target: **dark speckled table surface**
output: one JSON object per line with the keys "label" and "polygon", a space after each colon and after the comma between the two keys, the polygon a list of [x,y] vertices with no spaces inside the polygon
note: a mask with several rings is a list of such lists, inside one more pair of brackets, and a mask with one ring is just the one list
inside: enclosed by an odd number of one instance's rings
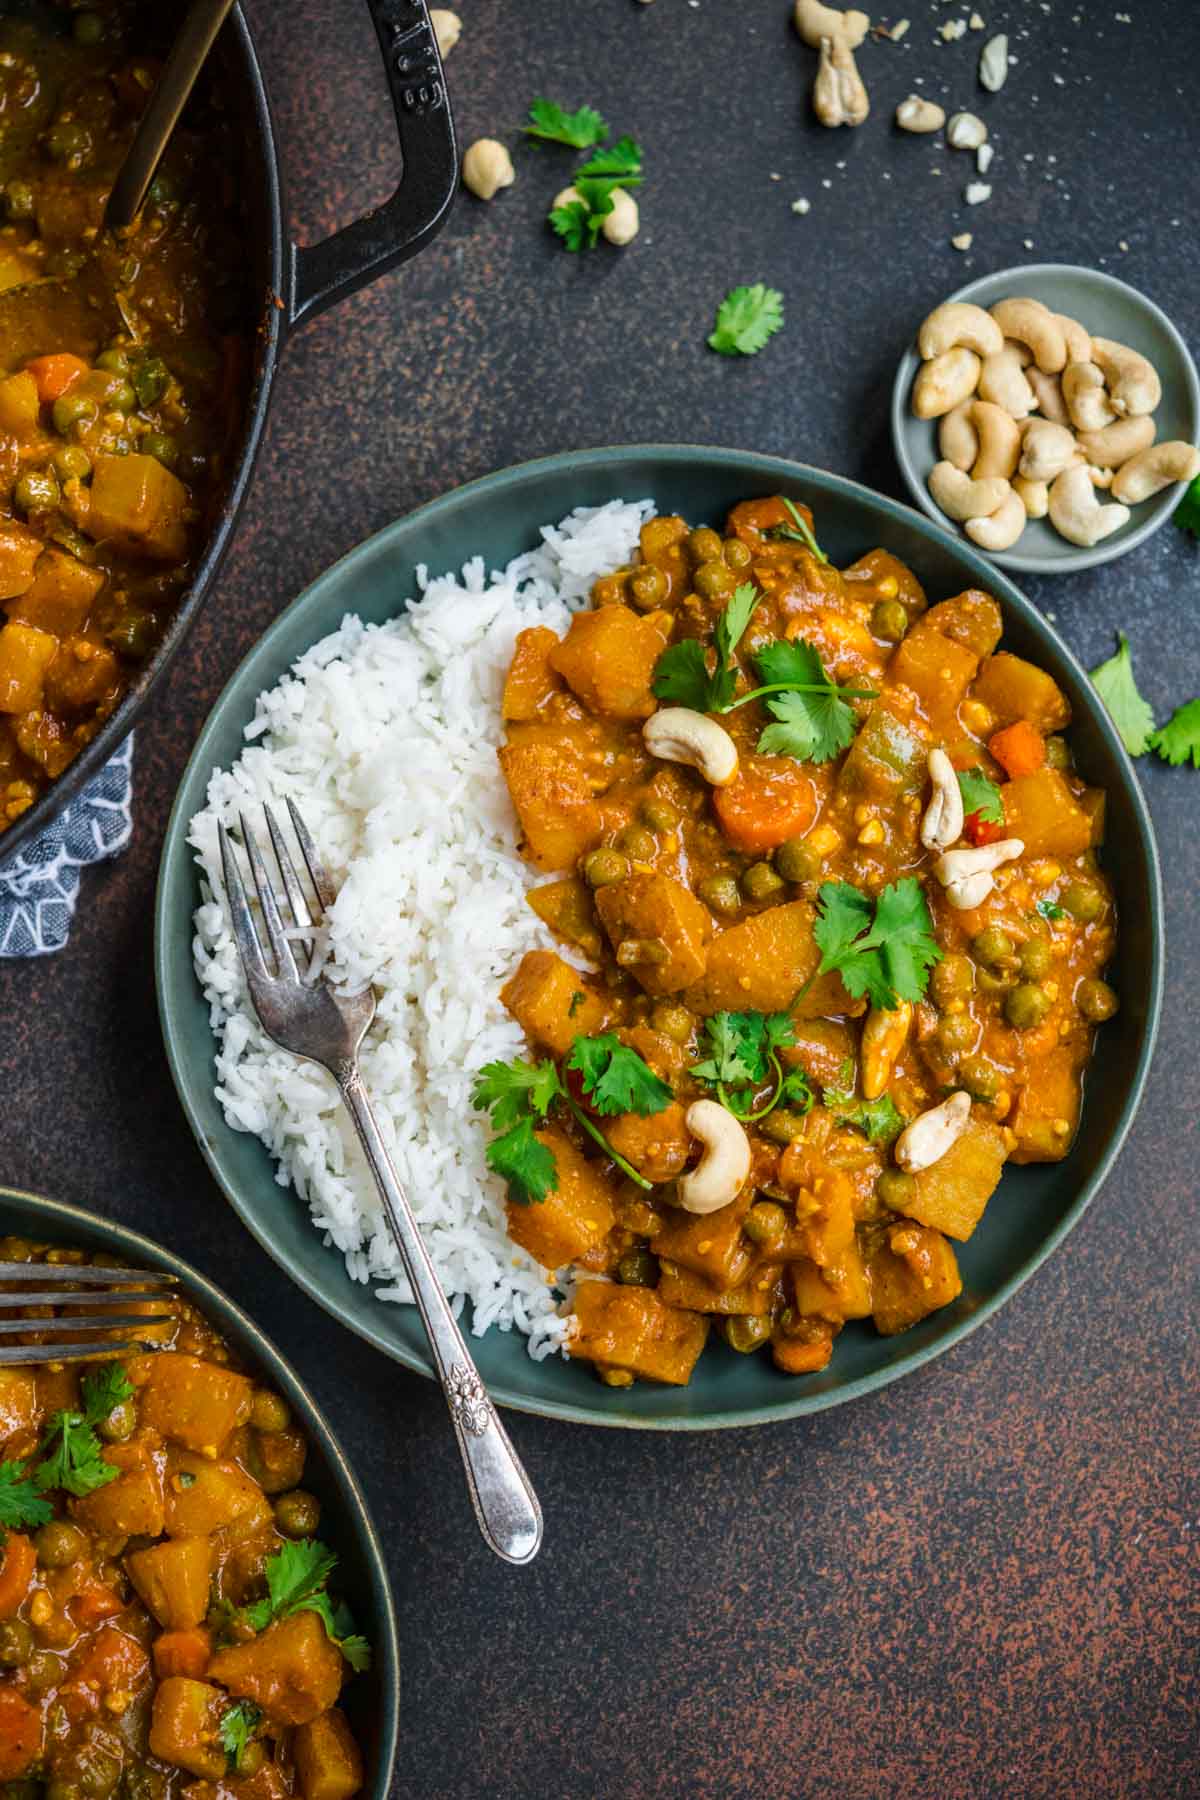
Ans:
{"label": "dark speckled table surface", "polygon": [[[1199,975],[1197,774],[1141,765],[1165,863],[1170,964],[1162,1037],[1144,1105],[1114,1174],[1076,1232],[994,1321],[942,1359],[867,1400],[796,1423],[733,1435],[617,1436],[515,1416],[511,1424],[548,1516],[544,1554],[524,1572],[497,1565],[474,1532],[439,1394],[341,1331],[291,1286],[245,1234],[209,1181],[176,1102],[161,1049],[151,978],[150,905],[167,809],[191,744],[220,687],[269,620],[330,561],[388,520],[467,478],[550,450],[631,440],[694,440],[782,452],[900,493],[885,422],[890,374],[913,322],[970,275],[1030,259],[1094,262],[1144,289],[1200,343],[1200,245],[1194,221],[1200,12],[1193,0],[979,1],[990,31],[1007,27],[1017,59],[1003,94],[988,100],[974,84],[980,35],[943,43],[934,27],[971,9],[907,0],[908,35],[860,53],[875,110],[860,131],[823,132],[805,111],[813,60],[788,29],[786,0],[462,0],[464,34],[448,66],[461,137],[508,137],[535,92],[593,104],[647,146],[642,235],[631,249],[578,260],[560,251],[539,223],[570,162],[560,152],[517,149],[518,185],[489,208],[464,196],[442,237],[418,260],[312,325],[289,347],[245,517],[212,603],[138,733],[136,840],[120,862],[89,875],[70,948],[39,964],[0,964],[3,1179],[86,1203],[157,1235],[229,1287],[309,1377],[359,1470],[389,1549],[406,1659],[396,1793],[428,1800],[689,1797],[1165,1800],[1200,1792],[1197,1590],[1197,1062],[1191,988]],[[251,10],[285,142],[294,222],[309,242],[389,190],[396,168],[373,34],[357,0],[254,0]],[[1028,589],[1089,665],[1129,631],[1142,685],[1159,715],[1200,689],[1200,547],[1170,527],[1126,561]],[[966,157],[892,130],[893,107],[910,91],[986,110],[997,152],[986,204],[965,207]],[[723,361],[703,347],[715,302],[730,285],[759,279],[786,292],[787,328],[757,360]]]}

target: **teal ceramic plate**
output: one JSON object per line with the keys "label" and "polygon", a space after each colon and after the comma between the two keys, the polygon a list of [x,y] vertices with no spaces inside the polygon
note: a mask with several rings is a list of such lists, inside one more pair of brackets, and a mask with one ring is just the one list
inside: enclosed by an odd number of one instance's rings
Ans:
{"label": "teal ceramic plate", "polygon": [[247,1371],[261,1377],[284,1396],[309,1444],[304,1483],[322,1502],[321,1538],[339,1554],[338,1585],[372,1647],[372,1668],[346,1685],[341,1702],[351,1722],[366,1763],[362,1800],[387,1800],[395,1756],[398,1723],[399,1661],[396,1620],[383,1554],[361,1490],[336,1439],[300,1378],[246,1314],[195,1269],[153,1241],[76,1206],[0,1186],[0,1233],[118,1256],[134,1266],[160,1269],[178,1276],[187,1296],[235,1348]]}
{"label": "teal ceramic plate", "polygon": [[376,623],[394,614],[398,596],[414,593],[416,564],[447,570],[478,551],[496,568],[537,542],[539,527],[581,505],[653,495],[661,510],[716,524],[738,499],[781,491],[813,506],[821,541],[840,565],[881,544],[913,566],[933,600],[975,585],[990,588],[1005,606],[1006,646],[1048,667],[1072,700],[1078,766],[1109,793],[1109,872],[1116,885],[1124,935],[1114,979],[1123,1003],[1091,1072],[1080,1137],[1063,1164],[1008,1170],[979,1230],[959,1252],[965,1288],[957,1302],[900,1337],[881,1339],[869,1325],[851,1325],[839,1336],[830,1366],[811,1377],[785,1378],[763,1357],[741,1357],[714,1343],[686,1390],[639,1384],[628,1390],[605,1389],[584,1365],[530,1360],[520,1336],[493,1332],[473,1342],[482,1372],[499,1402],[554,1417],[617,1426],[700,1429],[781,1419],[835,1405],[893,1380],[958,1342],[1011,1295],[1074,1225],[1102,1182],[1129,1128],[1149,1066],[1160,1004],[1162,939],[1160,882],[1151,824],[1131,766],[1081,667],[1034,607],[980,556],[904,506],[836,476],[783,460],[736,451],[686,447],[633,447],[555,456],[471,483],[395,523],[336,563],[274,623],[227,686],[199,739],[178,793],[165,842],[156,911],[156,974],[163,1030],[174,1079],[201,1149],[241,1220],[299,1285],[344,1324],[408,1367],[429,1373],[420,1324],[413,1310],[377,1301],[346,1274],[340,1255],[324,1247],[301,1202],[276,1183],[268,1153],[255,1139],[227,1128],[213,1093],[213,1038],[192,967],[191,940],[198,881],[186,839],[189,818],[203,806],[210,772],[238,756],[257,693],[274,685],[295,659],[352,611]]}

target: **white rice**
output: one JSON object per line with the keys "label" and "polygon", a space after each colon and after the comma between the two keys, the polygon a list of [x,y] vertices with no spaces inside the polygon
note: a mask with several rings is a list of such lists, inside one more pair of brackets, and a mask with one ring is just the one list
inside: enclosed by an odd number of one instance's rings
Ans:
{"label": "white rice", "polygon": [[230,770],[215,770],[189,833],[202,873],[202,903],[195,912],[194,958],[216,1039],[216,1093],[230,1127],[257,1135],[275,1159],[279,1184],[294,1188],[356,1282],[371,1282],[377,1299],[411,1304],[411,1294],[351,1126],[328,1074],[278,1048],[263,1034],[250,1005],[224,902],[216,824],[236,825],[240,810],[261,821],[260,803],[296,802],[339,889],[323,950],[329,977],[350,992],[373,986],[379,1006],[361,1053],[363,1073],[442,1283],[457,1305],[471,1301],[475,1335],[493,1326],[525,1332],[535,1359],[561,1346],[566,1327],[545,1272],[507,1237],[503,1184],[485,1168],[488,1124],[470,1103],[473,1075],[486,1061],[524,1055],[523,1034],[498,1001],[499,988],[524,952],[549,940],[524,897],[537,878],[517,856],[517,825],[495,758],[502,735],[499,700],[518,631],[535,623],[563,631],[597,576],[629,560],[652,504],[615,501],[542,529],[542,544],[487,580],[482,556],[472,557],[459,577],[416,571],[422,593],[385,626],[365,626],[355,615],[304,654],[277,687],[259,697],[244,752]]}

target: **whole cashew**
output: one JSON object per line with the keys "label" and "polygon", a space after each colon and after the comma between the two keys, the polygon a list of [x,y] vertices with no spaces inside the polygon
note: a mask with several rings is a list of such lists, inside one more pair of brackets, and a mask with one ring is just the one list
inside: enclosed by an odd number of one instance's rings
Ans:
{"label": "whole cashew", "polygon": [[1012,487],[1022,502],[1028,519],[1033,520],[1046,517],[1048,512],[1048,482],[1035,480],[1018,474],[1013,478]]}
{"label": "whole cashew", "polygon": [[977,392],[981,399],[999,405],[1015,419],[1023,421],[1032,411],[1035,404],[1034,392],[1024,372],[1019,348],[1005,346],[999,351],[984,358]]}
{"label": "whole cashew", "polygon": [[1057,313],[1053,315],[1063,332],[1069,362],[1081,361],[1086,362],[1094,360],[1092,354],[1092,339],[1086,329],[1076,320],[1070,316]]}
{"label": "whole cashew", "polygon": [[896,109],[895,120],[898,127],[910,133],[925,134],[939,130],[945,122],[945,111],[934,102],[911,93]]}
{"label": "whole cashew", "polygon": [[962,1134],[970,1118],[971,1102],[968,1092],[959,1089],[938,1105],[921,1114],[909,1124],[896,1140],[894,1154],[897,1164],[907,1172],[914,1173],[931,1166],[942,1158]]}
{"label": "whole cashew", "polygon": [[1065,368],[1062,378],[1062,391],[1073,424],[1080,430],[1098,430],[1113,422],[1117,415],[1109,403],[1103,372],[1095,362],[1079,363],[1072,362]]}
{"label": "whole cashew", "polygon": [[1038,367],[1047,373],[1054,374],[1062,370],[1068,361],[1064,333],[1054,314],[1040,302],[1030,297],[1011,297],[998,302],[989,309],[1005,336],[1027,344],[1032,351]]}
{"label": "whole cashew", "polygon": [[1066,425],[1070,423],[1070,416],[1063,398],[1060,376],[1047,374],[1033,365],[1025,370],[1026,378],[1034,392],[1037,410],[1051,422]]}
{"label": "whole cashew", "polygon": [[1016,838],[1000,840],[990,845],[952,849],[940,856],[933,866],[935,875],[946,891],[947,902],[957,910],[970,910],[982,903],[994,886],[994,871],[1008,862],[1016,860],[1024,853],[1024,842]]}
{"label": "whole cashew", "polygon": [[997,475],[1009,481],[1017,467],[1020,451],[1021,433],[1017,422],[1001,407],[992,402],[977,400],[973,403],[971,417],[979,437],[979,455],[971,473],[976,480]]}
{"label": "whole cashew", "polygon": [[986,42],[981,50],[978,68],[978,77],[981,85],[990,92],[999,92],[1007,78],[1009,63],[1007,34],[998,34]]}
{"label": "whole cashew", "polygon": [[702,1099],[691,1103],[685,1118],[687,1129],[703,1145],[703,1153],[696,1167],[681,1177],[676,1185],[679,1204],[688,1212],[701,1215],[711,1213],[731,1203],[748,1179],[751,1163],[750,1141],[742,1125],[725,1107],[712,1100]]}
{"label": "whole cashew", "polygon": [[1047,420],[1034,418],[1029,421],[1023,434],[1019,473],[1032,480],[1049,482],[1076,458],[1077,446],[1074,434],[1066,427]]}
{"label": "whole cashew", "polygon": [[637,236],[640,228],[639,208],[635,197],[625,189],[617,188],[611,193],[612,210],[604,217],[601,230],[606,241],[618,247],[625,247]]}
{"label": "whole cashew", "polygon": [[962,834],[964,822],[964,807],[961,788],[953,765],[943,749],[934,747],[928,753],[928,770],[932,788],[931,798],[923,816],[919,840],[928,851],[946,852]]}
{"label": "whole cashew", "polygon": [[912,1002],[901,1001],[895,1009],[887,1010],[871,1008],[864,1023],[861,1042],[862,1092],[867,1101],[878,1099],[887,1087],[897,1058],[908,1036],[914,1011]]}
{"label": "whole cashew", "polygon": [[1117,469],[1132,457],[1149,448],[1154,442],[1156,429],[1153,419],[1146,415],[1125,417],[1097,430],[1080,432],[1078,441],[1089,461],[1098,465]]}
{"label": "whole cashew", "polygon": [[1071,543],[1090,547],[1105,538],[1128,522],[1130,515],[1127,507],[1121,504],[1101,505],[1097,498],[1087,464],[1073,464],[1063,471],[1051,485],[1049,495],[1049,517],[1056,530]]}
{"label": "whole cashew", "polygon": [[939,428],[939,446],[942,457],[960,471],[969,471],[977,459],[979,451],[978,436],[970,417],[973,402],[968,398],[942,417]]}
{"label": "whole cashew", "polygon": [[793,16],[796,29],[803,40],[811,48],[820,49],[822,37],[841,37],[851,50],[860,46],[870,28],[870,17],[862,11],[851,9],[844,12],[821,3],[821,0],[795,0]]}
{"label": "whole cashew", "polygon": [[966,534],[980,547],[990,551],[1004,551],[1017,542],[1025,527],[1027,516],[1020,495],[1011,488],[1008,496],[1000,507],[989,516],[970,519],[965,524]]}
{"label": "whole cashew", "polygon": [[913,390],[912,406],[915,416],[925,419],[943,416],[974,394],[981,367],[981,360],[975,352],[960,346],[947,351],[923,364],[916,377]]}
{"label": "whole cashew", "polygon": [[482,138],[472,143],[465,153],[462,162],[462,175],[464,183],[471,192],[483,200],[491,200],[499,190],[512,185],[515,179],[515,171],[508,149],[496,139]]}
{"label": "whole cashew", "polygon": [[734,741],[721,725],[701,713],[683,707],[665,707],[658,710],[643,724],[643,740],[649,752],[660,759],[692,766],[713,786],[725,786],[734,780],[738,769],[738,753]]}
{"label": "whole cashew", "polygon": [[840,36],[823,36],[820,41],[820,59],[813,90],[813,109],[820,123],[832,129],[844,125],[854,127],[864,122],[870,113],[869,98],[856,66],[853,53],[845,39]]}
{"label": "whole cashew", "polygon": [[918,349],[922,358],[928,361],[962,345],[987,359],[1003,351],[1003,335],[995,322],[983,308],[966,302],[946,302],[934,309],[922,323],[918,336]]}
{"label": "whole cashew", "polygon": [[1092,339],[1093,362],[1101,369],[1108,385],[1114,411],[1118,416],[1139,416],[1152,413],[1161,401],[1161,382],[1152,364],[1136,351],[1113,340],[1098,337]]}
{"label": "whole cashew", "polygon": [[1191,481],[1200,471],[1200,454],[1193,446],[1182,441],[1168,440],[1137,453],[1118,470],[1112,482],[1112,492],[1115,500],[1136,505],[1167,487],[1179,481]]}
{"label": "whole cashew", "polygon": [[976,480],[947,461],[936,463],[928,476],[928,489],[937,506],[949,517],[957,522],[988,516],[996,512],[1006,499],[1010,491],[1008,482],[998,476]]}

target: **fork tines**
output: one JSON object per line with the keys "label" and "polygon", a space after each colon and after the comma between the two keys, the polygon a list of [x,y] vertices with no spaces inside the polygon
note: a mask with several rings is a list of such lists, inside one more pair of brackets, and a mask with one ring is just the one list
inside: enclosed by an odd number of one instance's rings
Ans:
{"label": "fork tines", "polygon": [[310,903],[277,819],[269,805],[263,804],[264,818],[279,873],[282,894],[272,884],[262,851],[243,813],[239,815],[241,838],[253,878],[273,967],[269,968],[254,922],[247,893],[230,834],[222,823],[218,827],[223,871],[235,940],[249,979],[263,981],[273,976],[278,980],[298,983],[301,978],[283,914],[285,908],[293,929],[309,938],[322,924],[325,909],[333,902],[334,889],[296,805],[288,798],[287,807],[316,904]]}
{"label": "fork tines", "polygon": [[[132,1352],[156,1341],[150,1334],[176,1322],[172,1311],[130,1310],[140,1303],[176,1303],[176,1276],[161,1271],[88,1265],[0,1261],[0,1339],[20,1337],[30,1341],[0,1344],[0,1365],[71,1361]],[[52,1307],[60,1310],[46,1316],[26,1316],[30,1307]]]}

